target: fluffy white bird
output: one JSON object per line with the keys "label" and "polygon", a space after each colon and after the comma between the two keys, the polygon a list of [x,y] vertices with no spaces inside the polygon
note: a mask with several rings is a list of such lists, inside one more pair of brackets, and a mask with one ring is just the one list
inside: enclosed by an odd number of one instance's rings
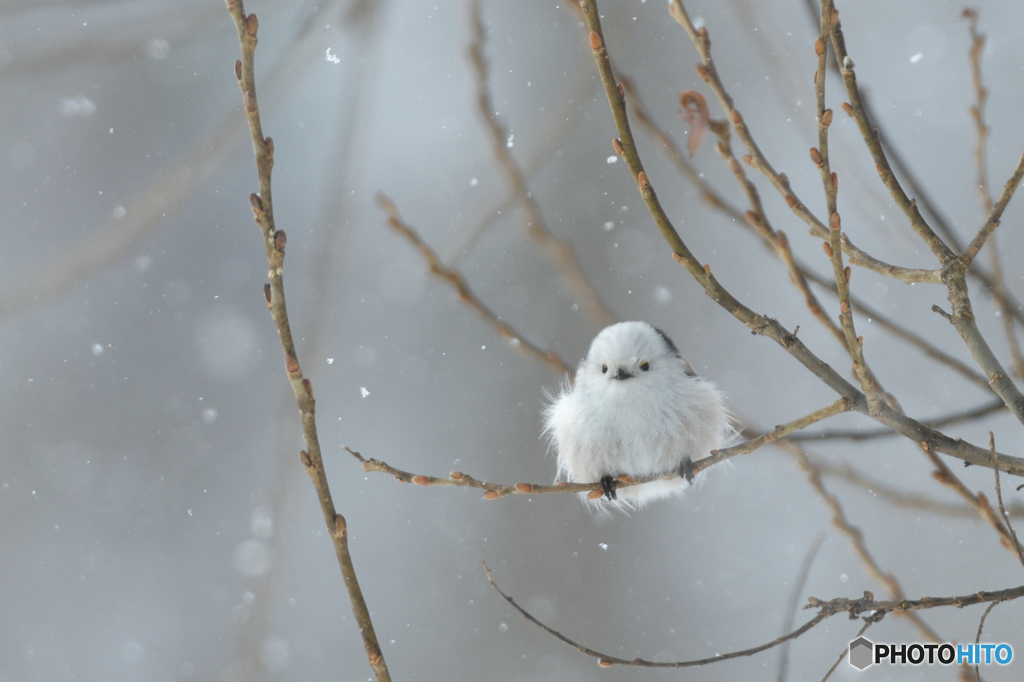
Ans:
{"label": "fluffy white bird", "polygon": [[[712,382],[699,378],[666,333],[643,322],[623,322],[605,328],[595,338],[577,369],[573,382],[566,381],[544,412],[546,433],[557,452],[558,475],[571,482],[600,483],[607,500],[638,509],[652,500],[680,494],[690,486],[693,477],[689,470],[693,460],[708,456],[711,450],[723,447],[735,434],[722,394]],[[639,478],[670,471],[680,471],[680,477],[615,489],[614,480],[624,474]]]}

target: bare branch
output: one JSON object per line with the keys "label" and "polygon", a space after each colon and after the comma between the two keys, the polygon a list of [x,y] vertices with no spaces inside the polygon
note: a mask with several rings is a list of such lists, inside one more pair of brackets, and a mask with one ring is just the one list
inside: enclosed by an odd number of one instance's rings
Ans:
{"label": "bare branch", "polygon": [[990,449],[992,454],[995,479],[995,488],[1000,512],[1004,523],[1009,534],[1008,542],[1015,551],[1023,567],[1024,565],[1024,552],[1013,528],[1003,502],[1000,482],[998,456],[995,446],[994,436],[993,432],[989,432],[989,441]]}
{"label": "bare branch", "polygon": [[865,143],[872,156],[878,172],[894,201],[909,220],[913,228],[929,247],[939,262],[944,266],[955,257],[954,253],[934,231],[918,210],[915,200],[908,197],[892,170],[887,157],[882,147],[877,130],[873,128],[864,107],[854,68],[854,62],[847,51],[838,12],[833,9],[828,18],[830,36],[837,64],[849,98],[850,109],[847,113],[851,114],[857,123]]}
{"label": "bare branch", "polygon": [[[800,595],[806,584],[810,569],[824,539],[824,532],[819,532],[806,553],[791,592],[783,625],[783,634],[792,630]],[[779,682],[784,682],[788,671],[789,657],[789,641],[782,645],[780,656],[779,670],[777,678]]]}
{"label": "bare branch", "polygon": [[[562,482],[551,485],[524,483],[506,484],[490,483],[454,470],[446,479],[400,470],[376,459],[369,459],[343,445],[344,449],[361,462],[364,471],[388,473],[403,482],[412,482],[422,486],[446,486],[471,487],[486,490],[485,498],[491,500],[514,494],[538,494],[562,492],[601,492],[600,482],[586,483],[568,483]],[[746,454],[778,440],[791,432],[850,409],[849,401],[841,399],[815,412],[783,425],[768,433],[732,447],[713,451],[709,456],[693,462],[690,473],[695,475],[715,464],[737,455]],[[669,480],[680,476],[678,469],[644,477],[620,476],[614,484],[616,489],[659,480]]]}
{"label": "bare branch", "polygon": [[1024,154],[1023,152],[1012,174],[1005,184],[1003,190],[984,223],[963,253],[960,257],[961,262],[969,266],[984,245],[986,240],[1000,224],[1001,216],[1024,176]]}
{"label": "bare branch", "polygon": [[702,659],[668,662],[647,660],[642,658],[624,659],[597,651],[577,642],[542,622],[519,604],[499,587],[486,563],[481,562],[489,584],[517,611],[528,620],[559,640],[596,659],[603,668],[618,665],[654,668],[681,668],[701,666],[756,654],[797,638],[831,616],[841,613],[848,613],[853,619],[867,613],[872,622],[880,620],[888,613],[910,614],[914,611],[945,606],[961,607],[994,601],[1006,601],[1024,596],[1024,586],[993,592],[980,592],[964,596],[932,598],[928,596],[918,600],[897,600],[876,602],[869,591],[860,599],[837,598],[825,602],[811,596],[803,609],[818,609],[818,613],[799,628],[779,638],[758,646]]}
{"label": "bare branch", "polygon": [[[862,441],[901,435],[889,429],[877,429],[875,430],[830,430],[792,435],[790,439],[799,442],[814,442],[828,440],[841,440]],[[950,425],[974,420],[1007,409],[1005,404],[1000,398],[978,407],[938,418],[922,421],[926,426],[935,429]]]}
{"label": "bare branch", "polygon": [[470,4],[473,41],[469,48],[469,58],[476,74],[479,111],[490,133],[493,153],[527,214],[527,232],[566,275],[575,295],[579,297],[592,316],[604,327],[613,323],[618,319],[600,297],[583,271],[571,247],[554,236],[544,219],[539,205],[527,186],[523,172],[508,149],[508,135],[495,113],[488,84],[488,65],[483,52],[487,35],[481,19],[479,0],[473,0]]}
{"label": "bare branch", "polygon": [[424,242],[417,232],[402,220],[394,203],[382,193],[377,193],[377,202],[388,214],[388,224],[413,244],[419,250],[426,260],[432,273],[449,283],[456,291],[462,301],[471,307],[486,320],[493,325],[499,335],[509,340],[515,348],[526,354],[531,355],[560,370],[571,373],[574,367],[551,351],[544,350],[525,339],[510,325],[505,322],[489,308],[473,293],[461,272],[444,264],[434,250]]}
{"label": "bare branch", "polygon": [[286,309],[283,280],[283,264],[287,239],[284,231],[276,229],[271,198],[271,175],[274,158],[273,140],[263,136],[257,99],[254,72],[254,53],[257,41],[258,21],[255,14],[246,15],[241,0],[227,0],[227,8],[236,24],[242,56],[235,64],[235,72],[243,97],[244,109],[252,137],[261,193],[249,195],[255,219],[262,232],[269,266],[270,283],[265,286],[266,299],[280,338],[288,377],[300,412],[306,449],[301,452],[301,460],[315,487],[327,527],[331,535],[350,601],[353,615],[358,625],[371,668],[380,682],[390,682],[390,675],[376,636],[367,605],[361,591],[348,545],[346,519],[336,510],[326,476],[317,433],[314,397],[310,380],[304,377],[300,366]]}
{"label": "bare branch", "polygon": [[736,658],[745,657],[767,650],[798,637],[832,615],[823,610],[799,628],[783,636],[762,645],[709,658],[686,661],[668,662],[658,662],[637,658],[628,660],[605,654],[589,648],[571,639],[550,627],[528,612],[498,586],[489,568],[481,561],[489,584],[515,609],[529,621],[563,642],[592,657],[597,658],[601,667],[609,667],[616,664],[640,667],[661,668],[681,668],[701,666]]}

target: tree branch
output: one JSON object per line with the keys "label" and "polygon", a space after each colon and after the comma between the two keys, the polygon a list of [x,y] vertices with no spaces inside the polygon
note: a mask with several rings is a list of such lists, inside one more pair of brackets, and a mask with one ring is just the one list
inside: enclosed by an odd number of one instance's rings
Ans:
{"label": "tree branch", "polygon": [[254,51],[257,43],[258,21],[255,14],[246,15],[241,0],[227,0],[227,8],[236,24],[242,56],[235,64],[235,72],[243,97],[244,109],[252,137],[261,193],[249,195],[256,222],[262,231],[269,266],[270,282],[264,286],[266,299],[281,342],[287,374],[300,412],[306,449],[301,452],[301,460],[314,484],[328,530],[331,535],[350,601],[353,614],[361,634],[370,665],[379,682],[390,682],[390,675],[376,636],[367,606],[359,585],[348,544],[346,519],[336,510],[326,476],[318,438],[315,417],[315,404],[311,382],[302,373],[286,309],[283,280],[283,264],[287,239],[284,230],[276,230],[271,197],[271,177],[274,150],[272,138],[263,136],[257,99],[254,72]]}

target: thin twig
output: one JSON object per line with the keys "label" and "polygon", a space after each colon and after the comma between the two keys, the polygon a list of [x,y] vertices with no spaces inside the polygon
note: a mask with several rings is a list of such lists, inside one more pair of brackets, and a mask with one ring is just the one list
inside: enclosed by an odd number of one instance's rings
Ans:
{"label": "thin twig", "polygon": [[[806,583],[810,569],[824,539],[824,532],[819,532],[805,555],[790,595],[782,629],[784,634],[792,630],[800,595]],[[781,646],[779,669],[777,678],[779,682],[784,682],[788,671],[789,655],[789,641]]]}
{"label": "thin twig", "polygon": [[[907,492],[892,486],[886,481],[874,478],[858,470],[847,463],[832,463],[819,460],[816,464],[823,476],[847,482],[861,488],[872,496],[886,501],[897,507],[922,510],[936,514],[961,518],[978,519],[977,511],[969,506],[957,505],[939,501],[929,496]],[[1008,513],[1015,518],[1024,518],[1024,506],[1019,503],[1008,508]]]}
{"label": "thin twig", "polygon": [[288,318],[284,295],[283,272],[286,239],[285,232],[276,229],[271,194],[271,175],[274,157],[273,140],[263,136],[256,94],[254,71],[254,51],[257,43],[258,21],[255,14],[246,15],[241,0],[227,0],[227,8],[236,24],[242,56],[235,64],[235,72],[243,97],[244,109],[252,136],[261,193],[249,195],[255,219],[261,230],[268,260],[270,281],[265,287],[267,302],[279,334],[287,373],[300,412],[306,449],[301,452],[301,459],[316,489],[325,521],[333,542],[355,619],[358,624],[370,665],[379,682],[390,682],[390,675],[376,636],[366,603],[361,591],[348,545],[346,519],[336,511],[324,468],[315,421],[315,404],[311,383],[302,373]]}
{"label": "thin twig", "polygon": [[984,245],[986,240],[1000,224],[1001,216],[1024,176],[1024,153],[1022,153],[1012,174],[1005,184],[999,197],[989,213],[983,225],[959,258],[964,265],[970,265],[973,260]]}
{"label": "thin twig", "polygon": [[[916,332],[899,324],[851,293],[850,302],[855,309],[860,311],[873,322],[876,322],[902,340],[918,348],[928,356],[955,371],[968,380],[987,390],[992,390],[988,380],[974,368],[947,353]],[[825,288],[831,293],[836,294],[835,282],[820,276],[809,269],[805,268],[806,277],[811,281]]]}
{"label": "thin twig", "polygon": [[992,508],[987,499],[982,493],[975,495],[949,468],[936,453],[926,446],[922,446],[922,450],[935,466],[933,477],[956,493],[1000,534],[1003,544],[1009,547],[1010,534]]}
{"label": "thin twig", "polygon": [[687,661],[667,662],[658,662],[637,658],[628,660],[605,654],[589,648],[571,639],[542,622],[521,606],[498,586],[489,568],[481,561],[489,584],[514,608],[529,621],[561,641],[592,657],[597,658],[601,667],[609,667],[614,664],[640,667],[661,668],[681,668],[701,666],[737,658],[750,656],[777,646],[800,636],[832,615],[825,610],[821,611],[810,620],[796,630],[769,642],[752,648],[718,655],[714,657]]}
{"label": "thin twig", "polygon": [[838,11],[832,8],[828,20],[828,28],[836,61],[849,98],[850,109],[848,113],[854,117],[865,143],[876,165],[876,169],[894,201],[910,222],[913,229],[926,243],[942,267],[957,256],[934,231],[918,210],[916,202],[907,195],[891,168],[877,132],[871,124],[864,107],[855,71],[854,62],[847,51]]}
{"label": "thin twig", "polygon": [[575,294],[597,322],[604,326],[614,323],[617,318],[600,296],[585,274],[570,246],[555,237],[548,226],[537,202],[527,185],[523,172],[508,149],[508,134],[496,115],[488,85],[489,69],[484,52],[487,34],[480,16],[480,0],[470,0],[470,10],[473,41],[468,50],[469,58],[476,74],[477,96],[479,110],[490,134],[493,153],[527,214],[527,233],[534,239],[565,274]]}
{"label": "thin twig", "polygon": [[[875,430],[828,430],[817,432],[797,434],[789,437],[794,441],[801,442],[812,442],[828,440],[841,440],[862,441],[901,435],[890,429],[877,429]],[[950,425],[974,420],[1006,409],[1005,403],[1000,398],[970,410],[958,412],[942,417],[922,421],[923,424],[936,429]]]}
{"label": "thin twig", "polygon": [[[857,633],[850,641],[855,641],[866,632],[869,627],[875,623],[880,621],[883,614],[869,616],[864,618],[865,623]],[[848,643],[822,679],[822,682],[827,682],[831,675],[842,661],[849,654],[849,645]]]}
{"label": "thin twig", "polygon": [[863,353],[863,338],[856,334],[853,312],[850,302],[850,280],[852,271],[843,264],[841,220],[837,208],[838,178],[831,170],[828,143],[828,133],[834,113],[825,107],[826,59],[827,53],[825,44],[829,31],[833,9],[831,0],[821,0],[820,35],[815,44],[818,66],[814,79],[818,126],[819,148],[811,148],[810,157],[820,170],[830,228],[825,250],[831,261],[840,304],[840,322],[846,341],[846,348],[853,361],[854,372],[860,383],[868,402],[868,414],[877,414],[880,410],[881,396],[872,374],[868,368]]}
{"label": "thin twig", "polygon": [[403,221],[394,203],[385,194],[377,193],[377,203],[388,213],[388,224],[413,244],[420,252],[428,263],[431,272],[449,283],[457,292],[461,300],[472,308],[494,326],[499,335],[509,340],[512,345],[523,353],[531,355],[562,371],[571,373],[574,369],[571,365],[552,351],[543,350],[524,338],[510,325],[505,322],[489,308],[473,293],[461,272],[444,264],[434,250],[426,244],[415,230]]}
{"label": "thin twig", "polygon": [[853,619],[867,613],[875,621],[880,620],[888,613],[898,613],[912,616],[914,611],[945,606],[962,607],[975,604],[1016,599],[1024,595],[1024,586],[991,592],[978,592],[970,595],[938,598],[926,597],[916,600],[896,600],[875,602],[872,594],[867,591],[861,599],[838,598],[823,602],[811,596],[803,609],[818,609],[818,613],[799,628],[783,636],[758,646],[702,659],[669,662],[653,661],[641,658],[625,659],[599,652],[573,640],[547,625],[534,616],[498,586],[492,573],[485,563],[481,562],[488,582],[510,605],[528,620],[559,640],[596,659],[603,668],[618,665],[655,668],[681,668],[701,666],[756,654],[797,638],[828,618],[839,613],[848,613]]}
{"label": "thin twig", "polygon": [[[977,31],[978,13],[976,9],[967,8],[963,10],[962,17],[968,20],[971,43],[969,54],[975,98],[975,103],[970,109],[971,117],[975,124],[977,141],[975,149],[975,159],[977,170],[977,187],[984,214],[991,214],[993,204],[988,184],[986,145],[990,130],[985,120],[985,108],[988,92],[984,85],[981,66],[986,37]],[[1016,374],[1020,378],[1024,378],[1024,359],[1016,333],[1012,307],[1006,295],[1006,288],[996,236],[992,234],[989,238],[991,245],[989,252],[991,267],[991,289],[999,307],[1009,350],[1014,362]]]}
{"label": "thin twig", "polygon": [[995,488],[1000,512],[1004,523],[1009,533],[1008,540],[1015,551],[1023,567],[1024,565],[1024,551],[1013,528],[1003,502],[1001,491],[1001,486],[999,472],[998,454],[995,447],[994,434],[990,430],[989,435],[989,443],[993,461],[993,466],[995,478]]}
{"label": "thin twig", "polygon": [[[999,601],[993,601],[984,611],[979,621],[979,625],[977,630],[975,644],[976,646],[980,644],[980,639],[983,629],[985,621],[990,612],[1001,602]],[[976,663],[974,668],[975,680],[981,681],[978,663]]]}
{"label": "thin twig", "polygon": [[[416,474],[393,467],[380,460],[365,457],[345,446],[341,446],[361,462],[364,470],[392,474],[398,481],[415,483],[422,486],[447,486],[470,487],[486,490],[485,499],[495,499],[513,494],[538,494],[562,492],[591,492],[601,489],[599,482],[585,483],[559,483],[552,485],[526,483],[506,484],[490,483],[454,470],[447,478]],[[796,430],[850,409],[849,402],[844,399],[839,399],[833,403],[805,416],[779,426],[767,433],[731,447],[712,451],[711,455],[693,462],[690,473],[696,475],[713,465],[737,455],[747,454],[766,445],[775,442]],[[621,476],[614,483],[616,489],[659,480],[669,480],[680,476],[679,470],[674,470],[644,477]]]}
{"label": "thin twig", "polygon": [[[821,479],[821,472],[800,445],[786,440],[783,446],[795,456],[800,467],[806,474],[811,485],[831,510],[833,518],[833,525],[846,535],[852,544],[854,549],[865,565],[869,574],[884,585],[894,599],[899,600],[905,599],[902,587],[896,576],[883,570],[868,549],[861,530],[849,521],[837,497],[827,489]],[[940,637],[921,619],[914,614],[906,615],[930,641],[941,641]]]}

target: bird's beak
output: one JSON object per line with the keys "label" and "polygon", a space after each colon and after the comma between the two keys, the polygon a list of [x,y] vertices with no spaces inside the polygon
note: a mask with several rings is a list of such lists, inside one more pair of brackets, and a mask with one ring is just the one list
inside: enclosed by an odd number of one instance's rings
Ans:
{"label": "bird's beak", "polygon": [[625,371],[621,366],[617,371],[611,378],[617,380],[623,380],[628,379],[633,377],[634,375]]}

